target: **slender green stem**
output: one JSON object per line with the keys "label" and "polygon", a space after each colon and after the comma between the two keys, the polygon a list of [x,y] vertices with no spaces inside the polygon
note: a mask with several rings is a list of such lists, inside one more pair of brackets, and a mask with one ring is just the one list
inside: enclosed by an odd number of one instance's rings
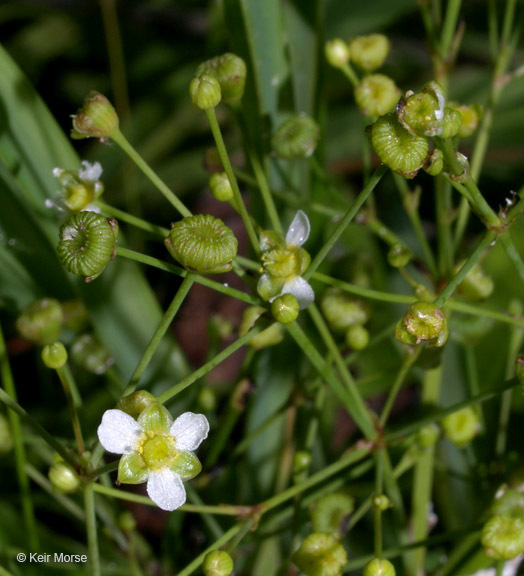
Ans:
{"label": "slender green stem", "polygon": [[94,494],[94,484],[87,484],[84,489],[84,505],[86,517],[86,521],[87,539],[89,555],[89,561],[91,568],[91,572],[92,576],[101,576],[101,572],[98,542],[95,501]]}
{"label": "slender green stem", "polygon": [[509,231],[505,232],[501,237],[502,244],[507,255],[515,270],[523,283],[524,281],[524,263],[517,249],[514,244]]}
{"label": "slender green stem", "polygon": [[56,371],[62,385],[68,406],[69,413],[72,421],[73,430],[79,454],[85,453],[85,444],[83,438],[80,422],[77,409],[81,401],[73,376],[69,368],[67,362],[65,365],[57,369]]}
{"label": "slender green stem", "polygon": [[140,155],[127,140],[120,130],[117,130],[111,137],[112,139],[130,158],[172,205],[183,217],[191,216],[191,212],[187,208],[169,188],[157,175],[143,159]]}
{"label": "slender green stem", "polygon": [[168,229],[151,223],[135,216],[129,213],[114,207],[99,200],[98,199],[95,203],[106,217],[112,217],[155,235],[165,238],[170,234]]}
{"label": "slender green stem", "polygon": [[8,417],[14,441],[15,461],[16,474],[19,487],[23,518],[27,532],[29,548],[35,551],[39,549],[39,544],[35,518],[34,508],[29,481],[25,468],[27,461],[22,428],[20,420],[21,412],[25,413],[16,401],[16,389],[13,376],[9,362],[6,346],[1,326],[0,327],[0,374],[4,389],[0,388],[0,400],[11,409],[8,413]]}
{"label": "slender green stem", "polygon": [[275,206],[270,188],[264,171],[256,153],[250,150],[249,155],[250,160],[261,195],[267,212],[274,230],[280,233],[283,233],[283,231],[279,216]]}
{"label": "slender green stem", "polygon": [[241,217],[255,252],[260,252],[259,240],[252,223],[241,195],[237,180],[233,170],[225,144],[222,135],[214,107],[205,111],[210,125],[220,159],[230,182],[235,200]]}
{"label": "slender green stem", "polygon": [[310,278],[328,254],[334,245],[340,237],[346,228],[356,215],[361,207],[387,171],[386,165],[381,165],[376,170],[369,180],[367,184],[355,199],[345,215],[337,225],[331,235],[312,261],[303,276],[307,280]]}
{"label": "slender green stem", "polygon": [[[376,557],[380,558],[382,554],[382,508],[374,503],[373,507],[374,527],[374,552]],[[383,493],[384,459],[384,448],[380,448],[375,454],[375,497],[381,496]]]}
{"label": "slender green stem", "polygon": [[440,44],[440,54],[443,59],[447,59],[449,58],[457,25],[458,17],[460,12],[461,0],[449,0],[447,4],[446,12],[442,29],[442,32]]}
{"label": "slender green stem", "polygon": [[130,379],[128,386],[124,392],[123,396],[130,394],[134,391],[141,377],[148,366],[162,339],[167,331],[190,289],[194,281],[194,274],[188,273],[185,277],[170,305],[164,315],[141,358]]}
{"label": "slender green stem", "polygon": [[393,246],[399,244],[403,246],[407,250],[411,252],[402,239],[390,229],[382,222],[375,217],[367,217],[364,223],[375,235],[386,243],[390,246]]}
{"label": "slender green stem", "polygon": [[157,402],[164,403],[181,392],[186,388],[206,374],[249,341],[254,336],[262,330],[268,327],[263,323],[262,325],[256,325],[248,332],[230,345],[201,367],[172,387],[157,397]]}
{"label": "slender green stem", "polygon": [[360,81],[358,77],[349,63],[345,63],[340,69],[348,79],[354,88],[356,88],[360,83]]}
{"label": "slender green stem", "polygon": [[453,217],[453,211],[451,199],[451,187],[443,178],[437,177],[435,181],[435,192],[436,214],[437,226],[438,258],[440,275],[445,278],[448,278],[452,271],[454,258],[453,254],[454,250],[451,233],[451,224]]}
{"label": "slender green stem", "polygon": [[506,563],[505,561],[499,560],[496,564],[496,575],[494,576],[503,576],[504,568],[504,567]]}

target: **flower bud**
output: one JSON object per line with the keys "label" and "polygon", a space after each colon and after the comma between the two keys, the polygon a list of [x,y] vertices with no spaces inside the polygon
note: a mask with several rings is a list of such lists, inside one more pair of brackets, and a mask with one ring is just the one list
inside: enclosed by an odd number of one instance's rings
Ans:
{"label": "flower bud", "polygon": [[382,74],[374,74],[364,77],[360,83],[355,89],[355,100],[361,111],[364,115],[372,117],[377,116],[381,116],[393,110],[400,98],[401,92],[392,79]]}
{"label": "flower bud", "polygon": [[367,564],[364,570],[363,576],[396,576],[396,572],[394,567],[392,563],[386,559],[375,558]]}
{"label": "flower bud", "polygon": [[232,269],[232,260],[237,256],[238,242],[232,230],[225,225],[223,221],[210,215],[200,215],[186,217],[174,224],[164,243],[172,257],[190,271],[207,274],[227,272]]}
{"label": "flower bud", "polygon": [[156,398],[149,392],[145,390],[139,390],[120,399],[117,403],[117,409],[121,410],[136,419],[148,406],[156,402]]}
{"label": "flower bud", "polygon": [[231,53],[225,53],[201,64],[196,71],[195,76],[209,75],[215,77],[219,83],[221,91],[221,97],[223,102],[229,104],[237,104],[241,99],[244,92],[247,72],[245,63],[243,59],[236,55]]}
{"label": "flower bud", "polygon": [[449,333],[447,322],[443,311],[430,302],[418,301],[411,305],[397,325],[395,335],[397,339],[406,344],[414,345],[426,341],[429,347],[441,347],[446,343]]}
{"label": "flower bud", "polygon": [[309,451],[303,450],[295,452],[293,459],[293,474],[298,475],[308,470],[311,464],[311,455]]}
{"label": "flower bud", "polygon": [[351,297],[350,295],[338,288],[330,287],[323,293],[320,305],[323,314],[331,329],[336,332],[342,333],[346,332],[349,327],[358,324],[365,324],[369,318],[369,312],[362,302]]}
{"label": "flower bud", "polygon": [[95,91],[91,91],[87,96],[77,114],[72,116],[73,129],[71,132],[71,138],[76,139],[81,139],[90,137],[101,138],[109,138],[119,130],[119,118],[114,108],[105,96]]}
{"label": "flower bud", "polygon": [[347,520],[354,509],[354,499],[349,495],[342,493],[332,493],[325,495],[318,499],[313,510],[311,519],[312,519],[313,530],[317,533],[324,533],[328,534],[333,533],[342,535],[345,530]]}
{"label": "flower bud", "polygon": [[271,311],[275,319],[281,324],[288,324],[295,321],[297,319],[299,312],[299,305],[298,301],[294,295],[287,293],[274,299],[271,303]]}
{"label": "flower bud", "polygon": [[435,147],[430,156],[427,157],[423,165],[423,169],[431,176],[435,176],[441,173],[443,169],[444,165],[444,159],[442,151]]}
{"label": "flower bud", "polygon": [[347,555],[343,546],[334,535],[322,533],[313,533],[304,539],[299,548],[293,555],[292,559],[294,563],[306,576],[340,576],[343,567],[347,562]]}
{"label": "flower bud", "polygon": [[104,192],[104,184],[98,179],[102,173],[102,169],[98,161],[92,165],[83,160],[82,164],[83,168],[77,171],[64,170],[60,168],[55,168],[52,173],[59,181],[62,187],[61,192],[65,205],[72,211],[79,211],[85,209]]}
{"label": "flower bud", "polygon": [[449,107],[445,107],[444,112],[444,117],[442,123],[442,131],[440,134],[440,138],[452,138],[456,136],[459,132],[461,127],[462,122],[462,118],[461,113]]}
{"label": "flower bud", "polygon": [[99,375],[104,374],[109,367],[114,363],[113,359],[105,348],[94,335],[88,334],[84,334],[75,340],[71,348],[71,354],[73,361],[87,371]]}
{"label": "flower bud", "polygon": [[474,408],[470,407],[466,407],[447,416],[442,421],[442,426],[448,439],[460,448],[464,447],[471,442],[480,430],[480,423],[478,415]]}
{"label": "flower bud", "polygon": [[371,72],[382,66],[390,50],[390,42],[388,38],[381,34],[372,34],[370,35],[357,37],[349,41],[350,58],[358,67],[366,72]]}
{"label": "flower bud", "polygon": [[[279,323],[274,323],[251,338],[248,343],[249,346],[259,349],[278,344],[283,340],[283,334],[282,325]],[[245,335],[254,325],[257,319],[266,311],[264,308],[257,306],[250,306],[244,311],[239,330],[239,336]]]}
{"label": "flower bud", "polygon": [[469,105],[463,105],[455,103],[450,103],[449,106],[460,113],[462,118],[462,122],[457,135],[460,139],[467,138],[475,132],[482,117],[483,112],[481,106],[477,104]]}
{"label": "flower bud", "polygon": [[13,445],[13,439],[11,430],[7,419],[4,414],[0,413],[0,455],[8,453],[12,449]]}
{"label": "flower bud", "polygon": [[368,330],[363,326],[359,324],[354,325],[349,327],[346,333],[345,338],[347,345],[354,350],[360,351],[364,349],[368,346],[370,337]]}
{"label": "flower bud", "polygon": [[41,345],[43,345],[54,342],[59,338],[62,327],[63,315],[62,307],[57,300],[50,298],[44,298],[31,303],[25,307],[16,322],[16,326],[19,333],[26,339]]}
{"label": "flower bud", "polygon": [[233,191],[229,180],[226,173],[224,172],[222,173],[215,173],[210,177],[209,182],[209,187],[212,194],[217,201],[223,202],[230,201],[233,197]]}
{"label": "flower bud", "polygon": [[405,98],[401,99],[397,108],[397,115],[400,122],[412,135],[429,137],[440,136],[443,131],[445,112],[445,98],[442,89],[436,82],[432,81],[425,85],[423,89],[418,93],[408,92]]}
{"label": "flower bud", "polygon": [[193,78],[188,89],[193,103],[199,108],[203,110],[214,108],[221,102],[221,90],[219,81],[213,76],[208,74],[204,74],[200,76]]}
{"label": "flower bud", "polygon": [[280,157],[289,159],[300,158],[306,158],[312,155],[316,148],[320,135],[320,131],[316,122],[311,118],[303,114],[293,116],[283,123],[277,130],[272,137],[271,142],[271,146],[274,152]]}
{"label": "flower bud", "polygon": [[384,494],[378,494],[374,496],[373,501],[373,506],[382,512],[386,511],[388,509],[392,506],[391,502],[388,497]]}
{"label": "flower bud", "polygon": [[326,59],[330,65],[336,68],[341,68],[348,62],[350,55],[349,47],[343,40],[339,39],[335,39],[328,41],[325,45],[325,53]]}
{"label": "flower bud", "polygon": [[136,528],[137,524],[134,515],[129,511],[125,511],[120,514],[118,518],[118,525],[122,531],[129,533],[129,532],[133,532]]}
{"label": "flower bud", "polygon": [[203,571],[205,576],[229,576],[233,571],[234,565],[231,557],[227,552],[220,550],[214,550],[205,555],[203,566]]}
{"label": "flower bud", "polygon": [[99,276],[114,257],[116,240],[118,235],[118,223],[113,219],[108,219],[98,213],[87,211],[75,213],[60,229],[60,239],[57,249],[59,257],[64,267],[69,271],[84,278],[85,282],[90,282]]}
{"label": "flower bud", "polygon": [[380,160],[392,169],[407,178],[413,178],[423,165],[428,155],[429,147],[428,140],[424,137],[414,135],[407,131],[398,121],[394,114],[389,114],[381,117],[368,129],[372,145]]}
{"label": "flower bud", "polygon": [[50,482],[57,491],[64,493],[73,493],[80,487],[80,480],[78,476],[71,466],[62,460],[57,460],[49,470],[48,475]]}
{"label": "flower bud", "polygon": [[497,515],[490,519],[485,525],[482,531],[481,538],[481,542],[485,552],[489,556],[501,560],[509,560],[524,552],[524,523],[521,519],[502,515]]}
{"label": "flower bud", "polygon": [[[471,269],[467,276],[463,280],[459,287],[460,293],[466,298],[474,301],[483,300],[489,297],[493,291],[494,285],[492,278],[484,273],[481,266],[477,262]],[[462,261],[455,267],[455,273],[457,273],[466,261]]]}
{"label": "flower bud", "polygon": [[64,345],[60,342],[55,342],[55,343],[47,345],[43,348],[41,355],[43,361],[46,367],[57,370],[65,365],[68,359],[67,351]]}
{"label": "flower bud", "polygon": [[407,265],[413,256],[412,252],[403,244],[399,242],[393,244],[388,252],[387,258],[390,265],[396,268],[401,268]]}
{"label": "flower bud", "polygon": [[417,434],[417,442],[422,448],[426,448],[434,445],[437,441],[440,435],[440,431],[437,425],[433,423],[420,429]]}

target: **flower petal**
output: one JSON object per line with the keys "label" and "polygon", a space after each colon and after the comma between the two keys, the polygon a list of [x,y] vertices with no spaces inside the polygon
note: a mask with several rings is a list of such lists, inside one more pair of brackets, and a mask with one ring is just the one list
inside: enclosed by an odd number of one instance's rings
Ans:
{"label": "flower petal", "polygon": [[101,164],[98,161],[92,164],[85,160],[81,162],[83,168],[78,171],[78,176],[81,180],[93,182],[98,181],[103,171]]}
{"label": "flower petal", "polygon": [[288,229],[286,236],[286,244],[293,246],[300,246],[305,243],[309,236],[310,232],[310,224],[307,215],[300,209],[296,214]]}
{"label": "flower petal", "polygon": [[142,457],[137,453],[133,452],[128,454],[123,455],[120,460],[118,470],[118,482],[132,484],[139,484],[144,482],[148,479],[149,471]]}
{"label": "flower petal", "polygon": [[137,438],[142,434],[142,430],[138,423],[130,416],[121,410],[112,409],[106,411],[103,416],[101,425],[98,428],[97,434],[101,444],[107,451],[118,454],[122,454],[132,452],[136,443]]}
{"label": "flower petal", "polygon": [[161,404],[157,402],[153,402],[146,407],[140,414],[138,418],[138,423],[144,431],[156,434],[167,434],[173,422],[171,415],[167,409]]}
{"label": "flower petal", "polygon": [[175,445],[177,450],[186,450],[191,451],[196,449],[207,436],[209,431],[209,424],[207,418],[201,414],[195,414],[190,412],[186,412],[177,418],[171,426],[170,433],[175,438]]}
{"label": "flower petal", "polygon": [[282,290],[281,295],[284,294],[289,293],[295,296],[299,304],[299,308],[303,309],[310,305],[314,300],[314,291],[308,282],[300,276],[296,276],[286,282]]}
{"label": "flower petal", "polygon": [[163,469],[164,470],[152,472],[149,477],[147,484],[147,492],[152,501],[156,503],[162,510],[172,511],[178,508],[186,502],[186,493],[182,481],[179,476],[167,468]]}

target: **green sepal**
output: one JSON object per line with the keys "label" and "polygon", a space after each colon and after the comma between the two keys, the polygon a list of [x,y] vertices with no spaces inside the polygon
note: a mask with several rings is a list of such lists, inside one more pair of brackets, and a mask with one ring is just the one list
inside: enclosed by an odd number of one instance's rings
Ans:
{"label": "green sepal", "polygon": [[202,466],[197,456],[193,452],[187,451],[180,451],[176,453],[170,466],[171,471],[179,475],[182,480],[186,481],[195,477],[200,473]]}
{"label": "green sepal", "polygon": [[262,252],[269,251],[278,248],[285,249],[286,245],[283,236],[277,232],[273,230],[263,230],[260,235],[260,248]]}
{"label": "green sepal", "polygon": [[143,459],[138,453],[129,453],[122,456],[119,463],[117,480],[121,483],[132,484],[139,484],[145,482],[148,478],[150,472]]}
{"label": "green sepal", "polygon": [[257,289],[260,296],[263,300],[268,301],[273,298],[277,297],[280,294],[285,283],[285,278],[277,278],[273,277],[269,274],[264,274],[261,278],[258,284]]}
{"label": "green sepal", "polygon": [[170,427],[173,421],[173,420],[169,412],[161,403],[153,402],[143,410],[138,418],[138,423],[142,428],[147,433],[168,435]]}

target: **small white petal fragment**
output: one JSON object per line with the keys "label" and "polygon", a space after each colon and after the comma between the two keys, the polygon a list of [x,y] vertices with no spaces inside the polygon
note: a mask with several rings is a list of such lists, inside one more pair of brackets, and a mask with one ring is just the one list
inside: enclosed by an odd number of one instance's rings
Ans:
{"label": "small white petal fragment", "polygon": [[87,161],[81,161],[83,168],[78,171],[78,177],[82,180],[92,182],[98,181],[103,171],[101,164],[98,162],[91,164]]}
{"label": "small white petal fragment", "polygon": [[142,434],[142,430],[136,421],[131,416],[120,410],[112,409],[106,411],[103,416],[101,425],[98,428],[97,434],[101,444],[109,452],[120,454],[124,454],[133,451],[138,437]]}
{"label": "small white petal fragment", "polygon": [[176,419],[171,426],[170,433],[175,438],[175,445],[177,450],[185,450],[192,451],[196,450],[203,440],[206,439],[209,431],[209,424],[207,418],[201,414],[195,414],[191,412],[186,412]]}
{"label": "small white petal fragment", "polygon": [[282,294],[290,293],[296,298],[299,304],[299,309],[304,309],[310,305],[314,300],[314,291],[308,282],[300,276],[296,276],[285,283],[281,293]]}
{"label": "small white petal fragment", "polygon": [[184,504],[186,500],[186,493],[182,481],[179,476],[167,468],[151,473],[147,482],[147,492],[152,501],[156,503],[161,509],[168,511],[172,511],[178,508]]}
{"label": "small white petal fragment", "polygon": [[286,244],[292,246],[300,246],[304,244],[308,238],[310,233],[310,224],[307,215],[301,210],[299,210],[290,225],[286,235]]}

